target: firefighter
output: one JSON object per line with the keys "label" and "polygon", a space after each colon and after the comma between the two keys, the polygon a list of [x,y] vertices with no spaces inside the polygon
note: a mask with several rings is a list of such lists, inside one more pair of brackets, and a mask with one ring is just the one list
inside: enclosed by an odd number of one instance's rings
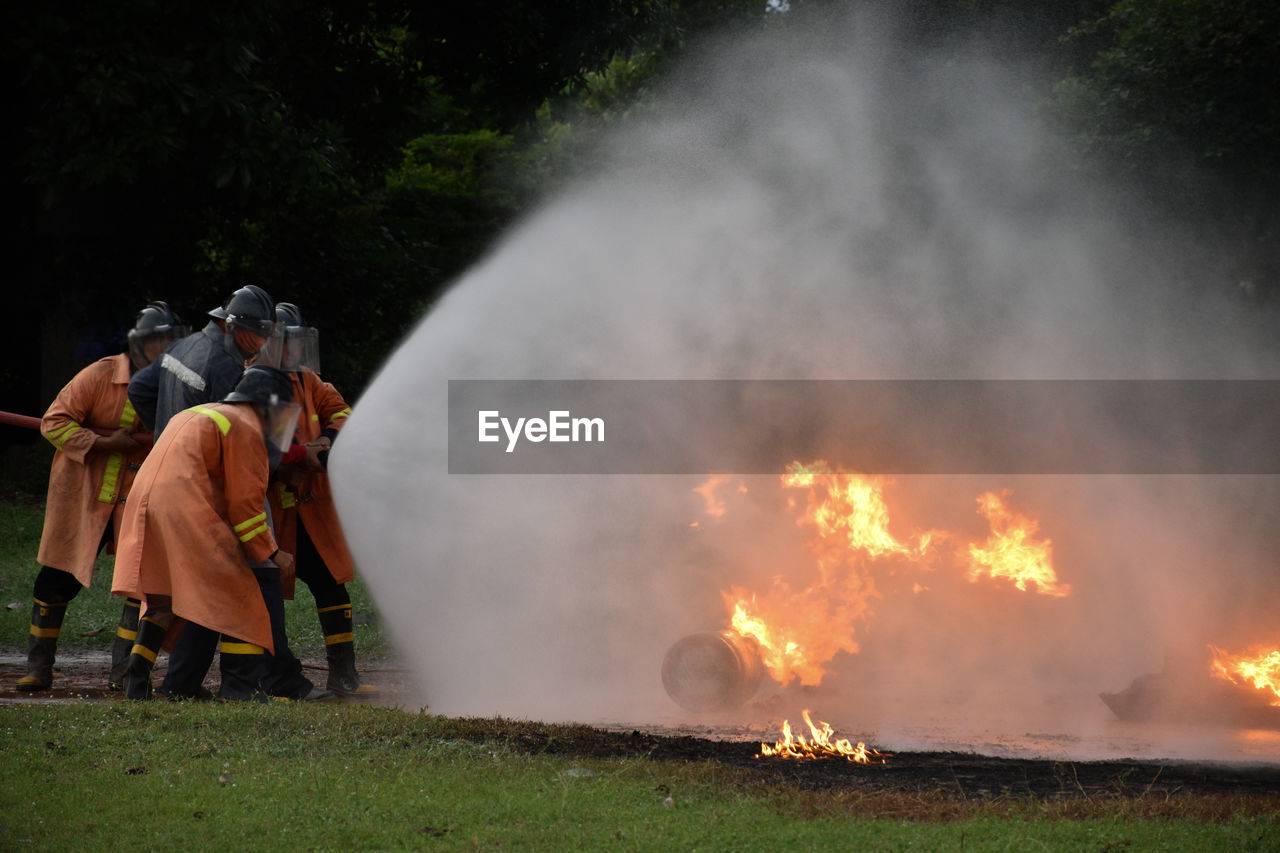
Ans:
{"label": "firefighter", "polygon": [[356,668],[352,608],[346,584],[354,578],[354,562],[342,531],[332,498],[324,461],[351,409],[335,387],[319,377],[318,329],[306,324],[297,305],[283,302],[276,305],[277,328],[284,328],[281,368],[290,373],[294,401],[302,406],[296,439],[306,450],[306,459],[281,465],[268,493],[278,542],[295,557],[295,575],[284,575],[284,597],[293,598],[295,577],[307,585],[314,599],[324,640],[328,672],[327,689],[346,696],[370,696],[379,692],[375,686],[362,683]]}
{"label": "firefighter", "polygon": [[[292,402],[289,376],[276,368],[254,364],[221,403],[198,405],[173,415],[138,474],[133,497],[125,510],[112,592],[146,598],[149,615],[153,602],[188,623],[182,635],[197,627],[221,636],[219,697],[232,700],[263,700],[268,690],[269,655],[287,652],[279,572],[293,567],[292,555],[278,548],[265,508],[269,476],[296,429],[299,406]],[[127,698],[142,698],[149,694],[152,656],[135,646],[125,676]],[[202,683],[205,671],[174,674],[178,661],[170,657],[170,675]],[[293,698],[308,698],[315,688],[301,675]]]}
{"label": "firefighter", "polygon": [[[129,396],[142,421],[153,428],[158,439],[174,415],[194,405],[219,401],[234,390],[249,361],[260,359],[269,364],[279,363],[279,337],[274,335],[274,304],[268,292],[255,285],[246,285],[234,291],[221,306],[207,311],[210,320],[203,329],[176,341],[156,363],[135,375],[129,386]],[[176,668],[179,673],[207,672],[217,651],[217,633],[198,628],[181,631],[170,652],[170,667],[163,690],[173,695],[204,695],[199,683],[179,689],[170,676]],[[148,604],[149,615],[142,618],[133,653],[140,654],[154,662],[172,625],[171,615],[165,611],[161,597]],[[137,684],[133,698],[150,695],[150,682]],[[281,664],[293,667],[287,654]],[[286,673],[280,679],[291,682],[292,676]]]}
{"label": "firefighter", "polygon": [[221,400],[236,387],[247,363],[267,344],[274,330],[274,307],[271,297],[260,287],[248,285],[236,290],[223,305],[207,312],[211,319],[204,328],[177,341],[153,364],[137,373],[129,383],[129,398],[144,424],[159,436],[175,414],[193,405]]}
{"label": "firefighter", "polygon": [[[185,333],[177,316],[165,302],[152,302],[139,312],[128,336],[128,351],[101,359],[82,369],[60,392],[41,420],[41,432],[56,448],[51,467],[43,530],[37,558],[41,566],[34,583],[27,670],[16,686],[21,691],[45,690],[51,686],[56,647],[68,603],[91,583],[97,556],[104,546],[113,553],[125,502],[136,472],[151,445],[134,437],[141,426],[125,393],[131,376],[157,359],[171,341]],[[138,625],[139,601],[126,600],[113,646],[109,686],[118,690]]]}

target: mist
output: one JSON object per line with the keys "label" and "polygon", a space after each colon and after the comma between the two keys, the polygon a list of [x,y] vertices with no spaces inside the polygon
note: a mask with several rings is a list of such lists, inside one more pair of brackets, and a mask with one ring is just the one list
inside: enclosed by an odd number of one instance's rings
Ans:
{"label": "mist", "polygon": [[[711,45],[670,79],[655,111],[625,123],[572,181],[506,234],[485,259],[461,277],[391,356],[357,404],[331,459],[337,502],[359,570],[426,707],[443,714],[656,725],[768,723],[811,706],[816,716],[895,748],[941,742],[930,731],[985,738],[1031,731],[1082,737],[1114,731],[1115,721],[1097,696],[1205,647],[1275,642],[1274,478],[1157,476],[909,476],[885,486],[895,532],[946,528],[961,544],[987,535],[974,498],[982,491],[1007,489],[1017,510],[1037,519],[1071,595],[1060,599],[966,580],[948,545],[922,565],[867,564],[880,592],[857,627],[860,652],[836,655],[819,687],[765,683],[754,702],[737,711],[699,717],[674,705],[658,678],[664,653],[682,635],[726,627],[723,590],[734,585],[765,590],[776,575],[803,587],[815,562],[776,477],[739,477],[724,491],[725,513],[709,517],[695,476],[472,476],[447,473],[446,382],[452,379],[1216,379],[1275,377],[1276,353],[1260,330],[1226,299],[1188,298],[1187,270],[1213,265],[1195,222],[1161,222],[1116,189],[1090,181],[1040,120],[1022,82],[1025,71],[969,54],[921,55],[902,49],[878,26],[853,20],[822,38],[796,32]],[[1148,747],[1171,755],[1201,748],[1176,731]],[[1100,425],[1098,441],[1121,441]]]}

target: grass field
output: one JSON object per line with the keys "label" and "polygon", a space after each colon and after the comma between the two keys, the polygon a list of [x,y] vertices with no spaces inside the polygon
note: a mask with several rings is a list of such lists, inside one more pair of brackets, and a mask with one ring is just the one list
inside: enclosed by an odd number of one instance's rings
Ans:
{"label": "grass field", "polygon": [[[807,789],[714,760],[668,760],[647,749],[601,751],[592,729],[520,721],[452,719],[418,711],[360,705],[128,702],[118,699],[54,703],[36,698],[0,702],[0,850],[629,850],[678,851],[875,850],[1079,850],[1280,851],[1280,800],[1274,797],[1145,796],[1049,800],[1027,796],[963,800],[939,791],[871,792],[849,784],[825,790]],[[0,647],[14,655],[24,648],[43,508],[37,500],[0,501],[0,599],[20,605],[0,612]],[[104,559],[93,588],[83,591],[69,610],[62,649],[107,648],[120,604],[105,591],[110,565]],[[289,613],[291,640],[304,652],[319,642],[308,595],[303,591]],[[391,654],[375,617],[356,630],[362,656]],[[356,585],[356,610],[374,616],[373,606]]]}
{"label": "grass field", "polygon": [[710,762],[670,762],[643,755],[591,758],[557,750],[557,742],[574,734],[551,727],[500,721],[469,721],[363,706],[133,703],[117,702],[0,706],[0,849],[455,850],[650,850],[661,851],[892,850],[1279,850],[1280,826],[1273,815],[1243,813],[1216,821],[1145,816],[1134,804],[1075,805],[1071,819],[1054,806],[1034,801],[996,800],[958,809],[944,800],[868,797],[855,790],[818,792],[762,783],[748,772]]}

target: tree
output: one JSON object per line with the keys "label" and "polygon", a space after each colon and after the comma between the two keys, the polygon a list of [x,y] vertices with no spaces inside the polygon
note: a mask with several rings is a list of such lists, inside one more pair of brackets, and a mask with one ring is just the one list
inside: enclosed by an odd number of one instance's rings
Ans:
{"label": "tree", "polygon": [[[7,62],[17,86],[12,126],[19,130],[5,193],[18,251],[13,275],[21,290],[10,308],[27,319],[16,343],[22,351],[44,351],[43,380],[26,365],[0,368],[10,406],[35,412],[78,365],[69,354],[92,328],[114,345],[146,299],[167,298],[195,324],[233,287],[250,280],[303,305],[317,322],[362,343],[331,363],[349,366],[343,377],[353,395],[414,316],[510,216],[519,199],[466,178],[443,188],[385,175],[470,146],[490,149],[472,164],[488,163],[512,148],[489,144],[532,126],[550,97],[621,52],[676,41],[694,15],[723,6],[751,6],[741,1],[577,0],[551,4],[514,0],[441,5],[420,0],[231,0],[214,4],[183,1],[126,0],[106,6],[54,0],[38,7],[6,7]],[[437,144],[405,147],[416,138],[435,138]]]}
{"label": "tree", "polygon": [[1204,221],[1216,221],[1242,261],[1232,277],[1247,288],[1280,291],[1280,266],[1276,247],[1280,218],[1274,201],[1280,189],[1280,8],[1268,0],[1121,0],[1102,15],[1070,31],[1071,40],[1097,46],[1088,69],[1062,80],[1055,93],[1054,104],[1086,154],[1122,171],[1168,208],[1191,209]]}

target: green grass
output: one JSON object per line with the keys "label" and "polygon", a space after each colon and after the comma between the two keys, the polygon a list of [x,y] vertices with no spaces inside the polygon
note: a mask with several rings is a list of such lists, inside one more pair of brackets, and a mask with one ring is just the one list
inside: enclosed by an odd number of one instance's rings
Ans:
{"label": "green grass", "polygon": [[896,816],[886,801],[843,793],[802,791],[763,784],[746,770],[702,762],[657,761],[640,755],[597,760],[556,753],[556,728],[495,720],[468,721],[366,706],[116,702],[0,705],[0,848],[41,850],[206,849],[249,850],[733,850],[1280,850],[1280,825],[1274,817],[1241,814],[1212,822],[1102,808],[1065,820],[1040,803],[1015,801],[973,806],[959,820]]}
{"label": "green grass", "polygon": [[[35,499],[0,501],[0,608],[0,647],[25,650],[31,611],[32,587],[40,566],[36,560],[43,522],[43,502]],[[68,608],[59,645],[59,651],[109,649],[121,614],[123,599],[110,594],[114,558],[104,553],[99,555],[92,584],[80,592]],[[324,646],[313,598],[304,584],[297,584],[295,600],[286,602],[286,622],[291,649],[303,659],[322,659]],[[393,651],[379,627],[375,608],[359,579],[347,585],[358,624],[354,629],[357,653],[362,661],[389,657]]]}
{"label": "green grass", "polygon": [[[940,793],[866,793],[853,788],[821,792],[769,785],[747,770],[708,762],[660,761],[642,754],[590,759],[575,744],[591,742],[591,730],[510,721],[457,719],[362,705],[127,702],[117,699],[82,703],[16,702],[0,705],[0,850],[637,850],[641,851],[912,850],[1018,851],[1029,850],[1280,850],[1280,828],[1271,799],[1190,796],[1053,802],[1012,799],[960,801]],[[39,500],[0,500],[0,600],[21,606],[0,612],[0,646],[15,653],[24,648],[42,517]],[[107,648],[121,607],[109,593],[110,559],[103,557],[93,583],[70,606],[60,649]],[[288,614],[291,641],[303,657],[320,655],[319,634],[309,593],[301,589]],[[375,620],[356,629],[360,657],[391,653]],[[375,613],[358,582],[351,588],[357,613]]]}

